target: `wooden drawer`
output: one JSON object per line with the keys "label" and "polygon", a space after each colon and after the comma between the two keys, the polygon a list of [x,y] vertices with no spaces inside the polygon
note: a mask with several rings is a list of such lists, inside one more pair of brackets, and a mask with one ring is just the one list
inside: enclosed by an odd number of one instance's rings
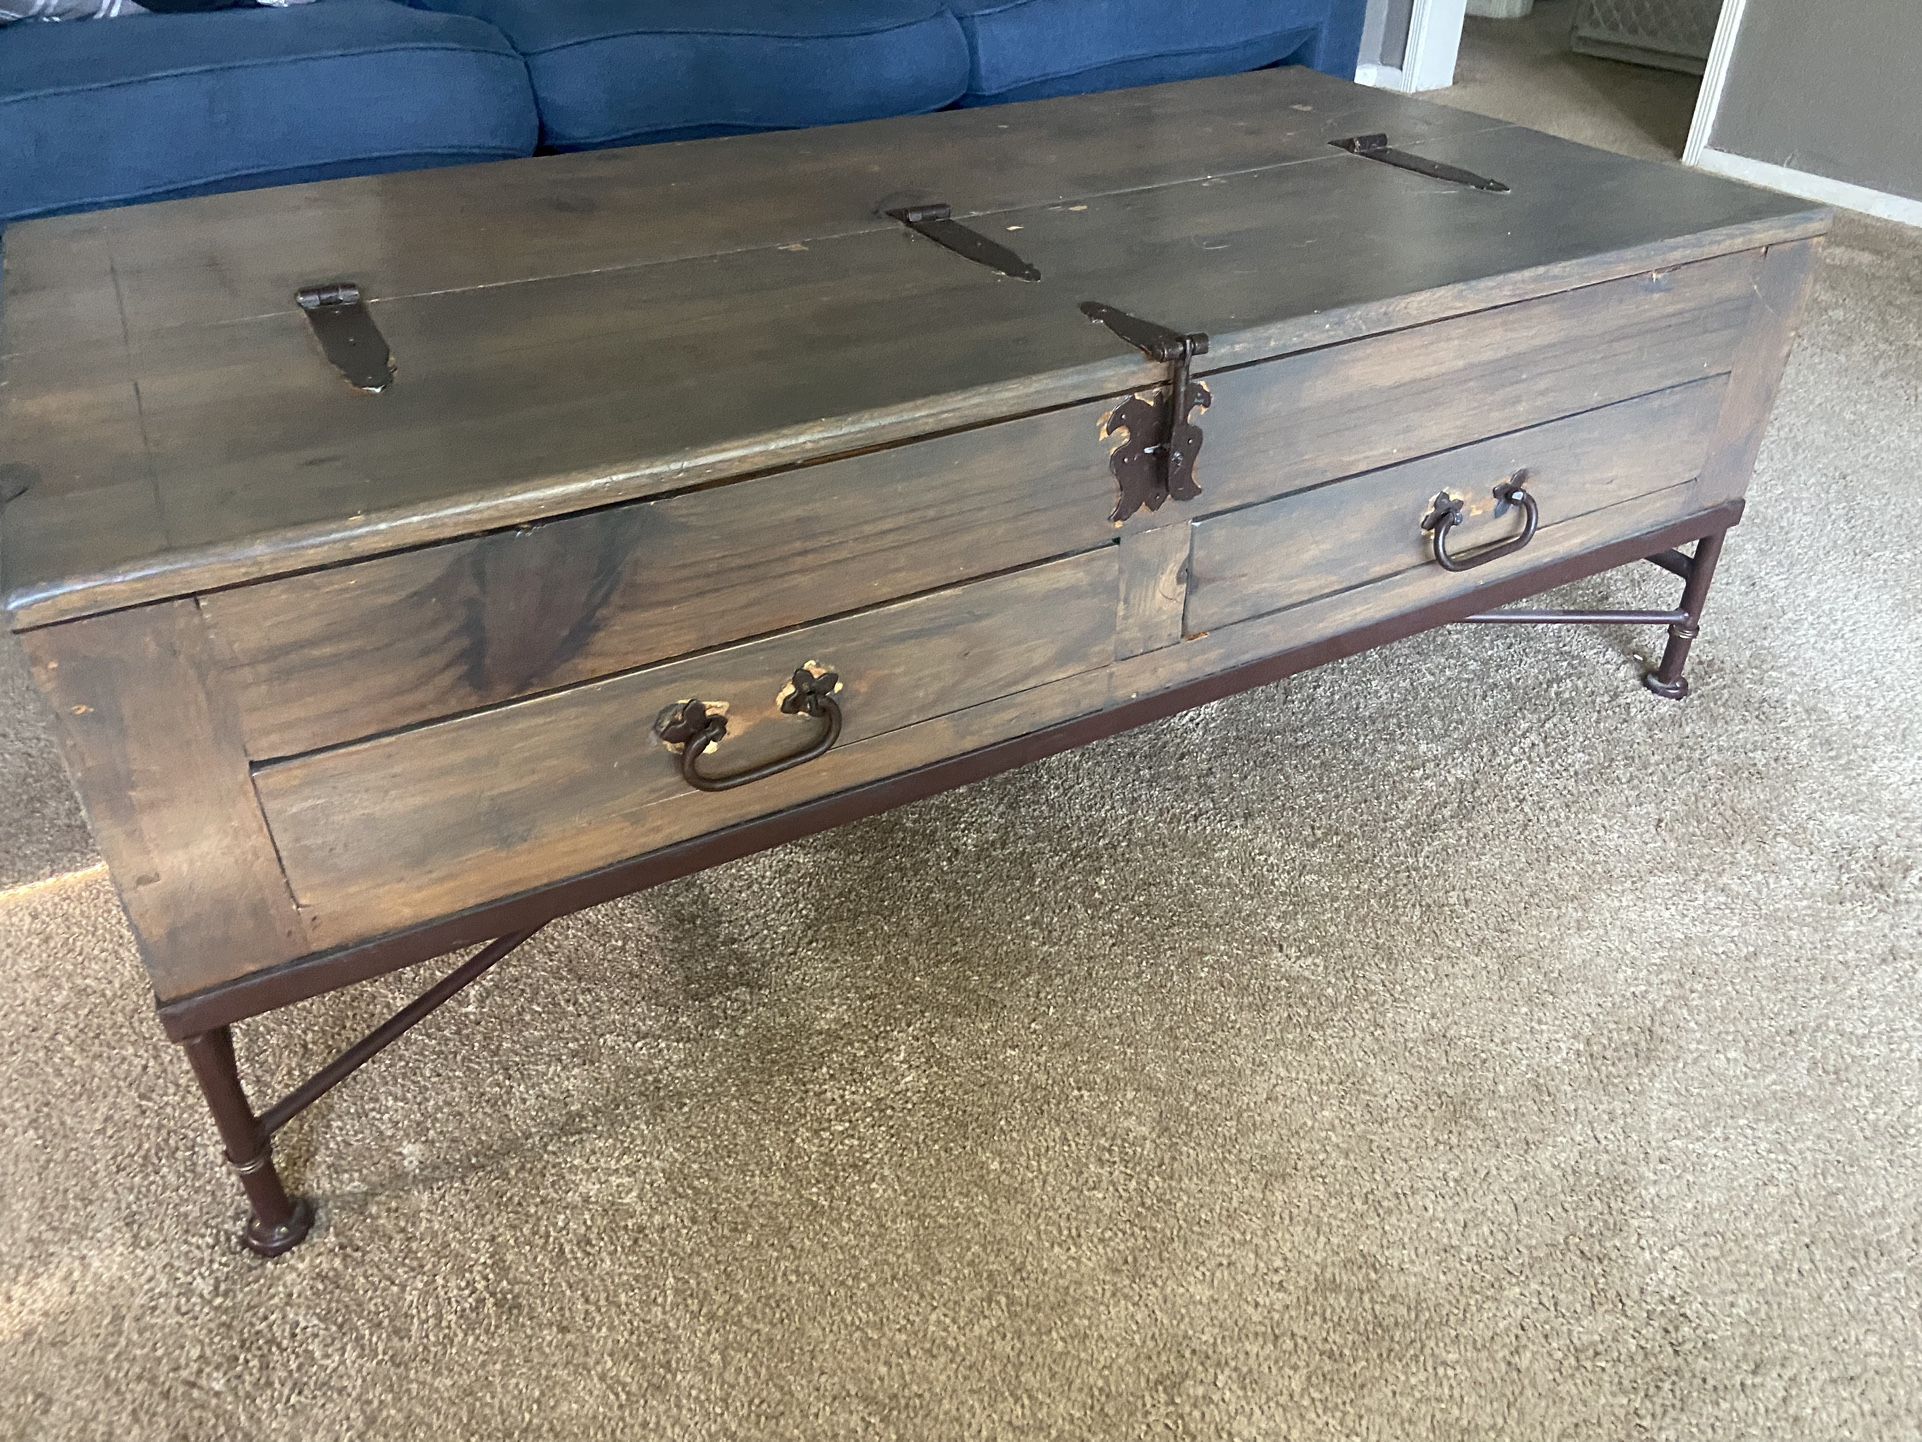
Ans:
{"label": "wooden drawer", "polygon": [[[373,740],[256,768],[255,786],[288,880],[311,926],[329,944],[377,934],[599,867],[866,779],[845,760],[876,737],[900,736],[880,764],[896,773],[950,754],[959,742],[938,718],[1013,696],[1012,733],[1062,717],[1044,713],[1022,720],[1018,695],[1082,674],[1102,678],[1112,661],[1118,587],[1118,549],[1106,548],[710,653]],[[691,699],[726,708],[730,732],[706,763],[727,773],[793,752],[813,734],[813,722],[779,712],[778,701],[796,669],[811,664],[839,673],[845,723],[838,744],[820,760],[728,793],[691,790],[676,755],[652,730],[659,713]],[[1096,684],[1076,704],[1098,710],[1104,691]]]}
{"label": "wooden drawer", "polygon": [[1363,472],[1730,371],[1754,309],[1760,256],[1749,252],[1620,280],[1230,371],[1208,378],[1216,402],[1208,413],[1204,512],[1281,495],[1335,477]]}
{"label": "wooden drawer", "polygon": [[204,597],[200,605],[224,654],[251,755],[263,760],[313,750],[767,634],[1100,545],[1111,538],[1112,479],[1093,413],[1036,417],[793,471],[692,491]]}
{"label": "wooden drawer", "polygon": [[[479,709],[1082,550],[1113,535],[1107,399],[794,470],[710,487],[202,596],[251,757],[277,759]],[[1744,253],[1214,373],[1199,497],[1180,513],[1193,518],[1729,370],[1751,312],[1758,255]],[[1167,508],[1130,526],[1164,526],[1178,517]]]}
{"label": "wooden drawer", "polygon": [[[1537,539],[1513,557],[1517,567],[1532,563],[1531,549],[1546,545],[1556,527],[1628,500],[1687,484],[1698,475],[1712,439],[1728,387],[1719,376],[1204,519],[1194,526],[1184,634],[1198,634],[1424,567],[1437,570],[1424,520],[1443,491],[1464,503],[1465,520],[1451,535],[1451,550],[1466,555],[1513,535],[1519,521],[1512,510],[1501,516],[1493,488],[1522,472],[1541,514]],[[1471,587],[1473,572],[1463,572],[1460,585]]]}

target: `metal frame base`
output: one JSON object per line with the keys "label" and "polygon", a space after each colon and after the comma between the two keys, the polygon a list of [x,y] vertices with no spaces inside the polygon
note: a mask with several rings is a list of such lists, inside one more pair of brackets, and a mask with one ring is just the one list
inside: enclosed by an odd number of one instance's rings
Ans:
{"label": "metal frame base", "polygon": [[1643,677],[1643,684],[1651,693],[1663,699],[1681,701],[1689,695],[1689,684],[1684,672],[1691,647],[1698,638],[1707,596],[1726,536],[1726,529],[1701,537],[1692,556],[1671,548],[1647,556],[1646,561],[1684,579],[1684,591],[1679,607],[1673,611],[1635,610],[1568,610],[1512,608],[1474,614],[1461,618],[1465,623],[1486,624],[1572,625],[1587,624],[1667,625],[1669,638],[1661,661]]}
{"label": "metal frame base", "polygon": [[307,1108],[533,936],[538,926],[489,943],[415,1000],[381,1023],[264,1111],[256,1113],[239,1078],[231,1026],[220,1026],[181,1041],[217,1124],[229,1164],[240,1181],[251,1209],[240,1239],[246,1250],[267,1259],[285,1254],[307,1237],[316,1217],[311,1200],[289,1195],[273,1158],[272,1137]]}
{"label": "metal frame base", "polygon": [[[1643,680],[1654,695],[1680,701],[1689,691],[1684,671],[1727,530],[1740,518],[1741,504],[1733,501],[1690,522],[1491,583],[1480,594],[1513,601],[1569,581],[1645,560],[1685,580],[1681,605],[1674,611],[1573,611],[1516,608],[1467,613],[1460,599],[1382,622],[1116,707],[664,849],[655,854],[403,934],[301,961],[160,1006],[161,1020],[187,1056],[250,1208],[240,1243],[255,1255],[277,1258],[307,1238],[316,1222],[313,1202],[288,1192],[274,1160],[271,1140],[288,1123],[554,920],[592,906],[1158,719],[1443,624],[1666,624],[1670,635],[1662,660]],[[232,1034],[233,1023],[475,943],[491,935],[467,960],[263,1111],[255,1111],[239,1077]],[[1694,555],[1659,547],[1695,539]]]}

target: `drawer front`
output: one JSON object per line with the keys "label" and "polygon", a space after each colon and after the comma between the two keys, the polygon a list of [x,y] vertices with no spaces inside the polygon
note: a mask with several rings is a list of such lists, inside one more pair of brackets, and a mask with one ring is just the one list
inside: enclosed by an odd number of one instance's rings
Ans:
{"label": "drawer front", "polygon": [[[256,768],[255,785],[295,897],[328,945],[363,938],[578,874],[871,778],[852,773],[844,758],[885,736],[889,771],[907,770],[953,753],[959,742],[941,718],[1083,675],[1103,680],[1113,658],[1119,580],[1118,547],[1100,550],[722,650],[334,750]],[[840,675],[841,737],[821,759],[729,792],[709,793],[690,788],[679,756],[653,730],[657,717],[691,699],[726,711],[728,735],[701,763],[701,770],[726,775],[804,750],[823,730],[813,719],[782,713],[778,704],[796,669],[811,665]],[[1077,707],[1098,710],[1104,693],[1098,684],[1075,693]]]}
{"label": "drawer front", "polygon": [[1422,527],[1440,494],[1462,502],[1464,520],[1448,534],[1450,552],[1470,557],[1519,533],[1516,509],[1499,505],[1494,488],[1522,473],[1540,509],[1539,533],[1513,560],[1518,567],[1531,563],[1530,548],[1544,546],[1557,527],[1623,502],[1686,484],[1698,476],[1728,389],[1720,376],[1205,519],[1194,526],[1184,633],[1195,635],[1424,567],[1434,568],[1432,535]]}
{"label": "drawer front", "polygon": [[1761,256],[1746,252],[1249,366],[1208,378],[1215,403],[1205,414],[1201,514],[1281,495],[1332,478],[1368,471],[1732,370],[1753,311]]}
{"label": "drawer front", "polygon": [[1107,452],[1095,437],[1098,405],[1087,414],[1049,414],[790,472],[689,492],[203,597],[202,608],[225,653],[251,756],[261,759],[288,756],[674,658],[1097,546],[1113,536]]}
{"label": "drawer front", "polygon": [[[1111,535],[1117,487],[1109,468],[1111,399],[756,479],[735,482],[201,597],[251,757],[281,758],[502,703],[1081,550]],[[1752,309],[1758,255],[1747,252],[1213,374],[1199,474],[1203,494],[1179,513],[1191,519],[1729,370]],[[1136,529],[1165,525],[1177,515],[1168,507],[1130,523]]]}

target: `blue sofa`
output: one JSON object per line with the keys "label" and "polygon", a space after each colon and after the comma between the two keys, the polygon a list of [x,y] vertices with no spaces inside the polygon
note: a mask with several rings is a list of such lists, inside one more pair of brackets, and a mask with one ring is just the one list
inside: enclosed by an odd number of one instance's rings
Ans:
{"label": "blue sofa", "polygon": [[23,22],[0,28],[0,222],[185,195],[575,149],[834,123],[1173,80],[1292,62],[1351,77],[1366,0],[408,0],[318,0],[318,4],[58,23]]}

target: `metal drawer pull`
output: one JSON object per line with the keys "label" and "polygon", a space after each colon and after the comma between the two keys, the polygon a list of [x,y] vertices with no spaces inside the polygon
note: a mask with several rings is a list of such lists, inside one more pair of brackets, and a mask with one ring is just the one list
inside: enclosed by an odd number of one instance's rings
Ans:
{"label": "metal drawer pull", "polygon": [[1465,519],[1463,502],[1445,492],[1436,496],[1431,511],[1422,524],[1422,529],[1431,533],[1434,561],[1449,573],[1467,571],[1519,552],[1532,541],[1539,527],[1539,507],[1534,497],[1524,488],[1529,474],[1524,468],[1496,487],[1492,493],[1498,503],[1497,516],[1511,504],[1523,510],[1524,522],[1521,532],[1509,540],[1493,544],[1464,556],[1450,555],[1446,536]]}
{"label": "metal drawer pull", "polygon": [[834,695],[841,685],[839,676],[832,672],[818,673],[806,667],[796,670],[778,705],[782,714],[804,715],[822,722],[817,735],[806,747],[789,756],[728,775],[703,775],[699,764],[703,756],[728,734],[728,720],[724,710],[712,709],[700,700],[692,699],[662,711],[653,728],[665,744],[681,747],[681,773],[692,788],[706,792],[723,792],[770,778],[819,758],[836,744],[843,728],[843,712]]}

